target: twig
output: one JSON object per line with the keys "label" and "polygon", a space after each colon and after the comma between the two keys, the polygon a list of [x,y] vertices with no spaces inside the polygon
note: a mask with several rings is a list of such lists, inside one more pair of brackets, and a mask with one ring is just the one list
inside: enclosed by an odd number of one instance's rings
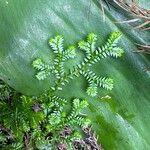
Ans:
{"label": "twig", "polygon": [[[138,2],[137,0],[133,0],[130,2],[127,0],[114,0],[115,3],[120,7],[128,12],[134,17],[135,17],[135,21],[133,18],[132,22],[137,22],[137,20],[141,20],[143,23],[140,24],[133,28],[135,29],[139,29],[148,30],[150,29],[149,24],[150,26],[150,10],[145,9],[139,6]],[[120,21],[121,23],[123,22],[127,22],[125,21]],[[132,21],[128,21],[129,24]]]}
{"label": "twig", "polygon": [[0,125],[0,131],[4,132],[6,135],[7,139],[14,139],[14,137],[9,129],[5,128],[1,123]]}
{"label": "twig", "polygon": [[138,46],[138,50],[137,51],[133,51],[138,53],[140,53],[138,52],[143,53],[150,54],[150,45],[149,45],[135,44]]}

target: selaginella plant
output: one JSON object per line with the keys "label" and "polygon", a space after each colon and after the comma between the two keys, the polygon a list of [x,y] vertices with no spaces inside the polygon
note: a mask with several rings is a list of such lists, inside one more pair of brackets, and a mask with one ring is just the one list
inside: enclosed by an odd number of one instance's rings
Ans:
{"label": "selaginella plant", "polygon": [[[121,36],[121,32],[113,32],[108,39],[104,46],[100,47],[96,47],[97,35],[93,34],[95,33],[90,33],[87,38],[86,41],[80,41],[78,44],[78,49],[81,49],[84,53],[85,51],[85,56],[84,60],[80,63],[74,66],[70,69],[67,72],[64,67],[65,62],[69,59],[73,59],[77,56],[76,55],[77,48],[74,46],[69,46],[66,50],[63,45],[64,38],[60,35],[55,36],[57,37],[52,38],[49,40],[49,44],[51,48],[56,55],[55,59],[53,64],[48,64],[44,62],[45,61],[39,58],[33,61],[32,66],[38,71],[36,75],[36,78],[41,81],[47,78],[52,75],[56,76],[55,77],[55,84],[54,86],[50,85],[50,88],[45,96],[49,95],[49,99],[53,99],[52,105],[53,104],[57,101],[57,103],[62,103],[63,103],[63,99],[59,97],[56,97],[57,93],[59,90],[63,90],[63,86],[64,86],[72,80],[76,77],[83,76],[87,80],[88,84],[88,86],[86,90],[87,95],[88,95],[93,97],[97,95],[97,87],[101,87],[108,90],[112,90],[113,86],[113,81],[111,78],[98,76],[90,69],[92,65],[101,60],[109,56],[115,57],[116,58],[121,57],[124,51],[119,47],[118,48],[117,44]],[[73,111],[71,112],[69,118],[68,116],[64,122],[60,120],[64,117],[64,115],[61,111],[60,106],[64,106],[61,104],[58,108],[60,109],[57,113],[51,114],[49,119],[50,119],[48,126],[47,125],[48,130],[56,129],[56,123],[58,128],[61,128],[65,121],[68,124],[65,124],[70,127],[70,125],[76,126],[75,125],[75,123],[79,125],[83,128],[89,124],[89,119],[85,120],[84,118],[78,117],[78,115],[80,108],[87,105],[86,101],[79,102],[79,99],[75,99],[73,100],[74,104]],[[53,122],[55,126],[52,126],[52,122]],[[53,131],[56,132],[56,130]],[[70,148],[71,150],[71,145]],[[95,147],[90,147],[93,148]]]}
{"label": "selaginella plant", "polygon": [[104,88],[108,90],[112,90],[113,86],[113,81],[111,78],[103,77],[97,75],[91,70],[91,66],[102,59],[111,56],[117,58],[122,56],[123,52],[121,48],[117,47],[117,43],[121,36],[121,32],[113,32],[108,39],[105,45],[101,47],[96,47],[97,36],[93,33],[89,34],[86,41],[80,41],[78,45],[78,49],[80,49],[86,54],[84,60],[79,64],[66,71],[64,66],[65,60],[76,58],[76,50],[75,46],[70,46],[66,49],[64,49],[63,44],[63,37],[59,35],[49,40],[49,44],[51,48],[56,55],[52,65],[50,64],[46,64],[43,60],[39,58],[33,61],[32,66],[39,72],[36,74],[36,78],[41,81],[47,78],[52,75],[56,76],[55,77],[55,85],[50,85],[49,90],[45,92],[41,95],[37,97],[31,97],[20,94],[13,90],[8,86],[1,83],[0,90],[1,90],[0,109],[3,113],[0,113],[0,148],[11,149],[34,149],[45,150],[50,149],[54,150],[59,149],[84,149],[88,148],[100,150],[101,149],[94,134],[92,134],[90,129],[91,123],[90,119],[83,113],[83,109],[88,106],[88,102],[84,99],[75,98],[72,100],[71,109],[69,110],[66,109],[70,102],[66,99],[58,96],[57,91],[62,90],[64,86],[76,77],[83,76],[88,81],[88,86],[85,92],[90,96],[94,97],[94,96],[98,95],[97,88],[100,87]]}
{"label": "selaginella plant", "polygon": [[117,47],[118,40],[119,40],[121,36],[121,32],[113,32],[108,39],[104,46],[100,47],[96,47],[97,35],[93,34],[95,33],[90,33],[88,36],[86,41],[80,41],[78,44],[78,48],[85,52],[87,54],[86,55],[83,61],[72,68],[67,72],[65,71],[64,67],[64,63],[67,59],[76,57],[76,50],[75,46],[69,46],[69,48],[64,50],[63,43],[64,38],[60,35],[56,36],[56,37],[49,40],[49,44],[51,48],[56,55],[53,65],[46,64],[44,61],[39,58],[34,61],[33,62],[33,66],[38,72],[35,77],[39,80],[43,80],[45,79],[52,74],[54,74],[56,79],[55,84],[56,82],[55,86],[51,86],[51,90],[53,91],[62,90],[62,86],[63,86],[76,76],[78,77],[78,76],[82,75],[87,80],[88,84],[87,90],[86,91],[89,96],[96,96],[97,94],[97,88],[100,87],[104,88],[108,90],[112,90],[113,86],[113,81],[111,78],[103,77],[97,75],[93,72],[91,71],[90,67],[97,62],[109,56],[111,56],[117,58],[122,56],[123,52],[122,48]]}

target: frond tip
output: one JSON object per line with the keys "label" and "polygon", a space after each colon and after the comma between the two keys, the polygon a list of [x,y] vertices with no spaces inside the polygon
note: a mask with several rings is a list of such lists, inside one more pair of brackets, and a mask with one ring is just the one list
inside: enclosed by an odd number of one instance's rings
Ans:
{"label": "frond tip", "polygon": [[97,55],[99,55],[98,58],[105,58],[109,56],[116,57],[116,58],[121,57],[124,52],[123,49],[122,49],[116,45],[118,44],[120,37],[121,39],[122,34],[121,33],[117,31],[118,32],[112,32],[105,45],[101,47],[98,47]]}
{"label": "frond tip", "polygon": [[121,37],[122,36],[121,32],[117,31],[113,32],[112,32],[110,36],[108,41],[110,41],[110,44],[112,42],[116,44]]}
{"label": "frond tip", "polygon": [[91,123],[91,120],[85,117],[82,117],[81,111],[88,106],[88,102],[86,100],[74,99],[73,102],[73,108],[70,116],[68,116],[67,120],[70,125],[75,126],[73,125],[77,124],[83,128],[84,128],[88,127]]}
{"label": "frond tip", "polygon": [[97,35],[91,32],[91,34],[90,32],[87,38],[88,43],[92,44],[93,43],[94,44],[97,40]]}
{"label": "frond tip", "polygon": [[90,54],[95,51],[95,47],[96,49],[95,45],[97,40],[97,35],[93,33],[90,33],[87,38],[87,42],[85,41],[81,41],[78,43],[78,47],[83,50],[88,54]]}
{"label": "frond tip", "polygon": [[94,52],[96,47],[95,44],[96,46],[97,36],[97,35],[93,33],[90,33],[88,36],[87,40],[90,45],[91,51],[92,52]]}
{"label": "frond tip", "polygon": [[71,58],[75,58],[76,54],[76,47],[72,45],[70,46],[69,46],[67,50],[64,51],[63,55],[65,59],[65,60]]}
{"label": "frond tip", "polygon": [[90,47],[89,43],[88,43],[84,41],[81,41],[78,43],[78,47],[82,50],[83,50],[88,53],[90,52]]}
{"label": "frond tip", "polygon": [[37,60],[33,61],[32,65],[35,69],[39,70],[43,70],[44,68],[44,64],[41,59],[35,59]]}
{"label": "frond tip", "polygon": [[33,61],[32,66],[39,71],[36,75],[36,78],[39,80],[43,80],[47,78],[50,74],[50,73],[53,69],[54,68],[50,66],[45,63],[40,59],[35,59],[37,60]]}
{"label": "frond tip", "polygon": [[49,41],[49,45],[50,45],[54,52],[55,53],[62,53],[63,49],[63,42],[64,40],[62,35],[58,35],[54,38],[51,38]]}
{"label": "frond tip", "polygon": [[122,48],[117,47],[113,48],[112,52],[111,50],[110,52],[110,56],[118,58],[119,57],[121,57],[124,52]]}
{"label": "frond tip", "polygon": [[97,95],[97,86],[94,84],[90,85],[87,89],[87,93],[88,95],[93,97]]}
{"label": "frond tip", "polygon": [[113,79],[104,77],[100,77],[99,80],[96,81],[96,82],[99,87],[102,87],[108,90],[112,90],[113,88]]}

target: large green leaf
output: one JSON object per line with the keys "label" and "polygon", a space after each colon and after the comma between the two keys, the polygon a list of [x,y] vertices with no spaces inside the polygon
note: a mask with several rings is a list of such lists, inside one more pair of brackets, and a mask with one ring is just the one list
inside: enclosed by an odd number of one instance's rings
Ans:
{"label": "large green leaf", "polygon": [[[96,98],[91,98],[86,95],[85,90],[86,81],[82,78],[77,78],[66,86],[58,95],[70,99],[74,97],[87,98],[90,103],[88,113],[93,122],[93,126],[97,132],[100,141],[105,149],[117,150],[145,150],[149,149],[150,142],[149,138],[150,120],[149,118],[150,114],[150,83],[150,76],[149,72],[143,72],[143,67],[147,66],[149,62],[148,57],[142,55],[138,55],[132,52],[136,49],[134,42],[148,43],[150,39],[149,36],[149,32],[140,32],[131,31],[129,26],[113,23],[118,19],[125,19],[130,16],[120,11],[113,9],[105,14],[105,23],[97,0],[80,0],[76,1],[70,0],[19,0],[1,0],[0,3],[0,77],[17,90],[25,94],[36,95],[40,94],[49,87],[49,80],[39,81],[35,78],[35,71],[31,65],[33,60],[38,57],[42,58],[46,61],[53,61],[53,55],[47,43],[49,38],[57,34],[62,34],[65,38],[66,46],[70,44],[75,43],[84,38],[90,32],[95,32],[98,36],[99,39],[98,44],[100,46],[104,43],[111,31],[120,30],[123,34],[123,38],[120,44],[125,50],[123,58],[117,60],[113,59],[106,59],[95,65],[93,69],[96,73],[111,76],[114,80],[115,88],[110,92],[105,92],[99,89],[99,97]],[[67,63],[75,63],[81,60],[83,57],[79,57],[74,60]],[[106,95],[110,95],[113,99],[103,98],[99,98]]]}

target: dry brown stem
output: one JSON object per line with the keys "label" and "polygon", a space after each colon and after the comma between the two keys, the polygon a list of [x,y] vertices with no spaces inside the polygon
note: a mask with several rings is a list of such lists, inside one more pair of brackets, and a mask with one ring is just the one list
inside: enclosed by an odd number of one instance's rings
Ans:
{"label": "dry brown stem", "polygon": [[142,53],[150,54],[150,45],[145,45],[137,44],[138,48],[138,51],[135,52],[141,52],[139,53],[143,52]]}
{"label": "dry brown stem", "polygon": [[[115,0],[113,1],[123,9],[130,13],[134,18],[135,19],[131,21],[134,22],[132,21],[136,22],[140,20],[141,20],[141,23],[134,28],[135,29],[150,30],[150,10],[145,9],[139,6],[139,4],[137,0]],[[128,22],[126,23],[130,22],[130,20],[125,22]]]}

